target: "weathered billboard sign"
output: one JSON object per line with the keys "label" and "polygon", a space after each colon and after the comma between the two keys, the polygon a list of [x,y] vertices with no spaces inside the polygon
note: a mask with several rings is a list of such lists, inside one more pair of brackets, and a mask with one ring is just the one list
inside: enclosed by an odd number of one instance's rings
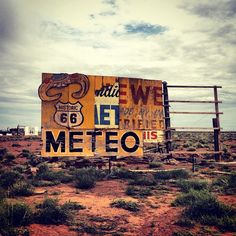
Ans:
{"label": "weathered billboard sign", "polygon": [[42,137],[43,143],[42,156],[143,156],[143,142],[154,142],[152,143],[162,142],[164,138],[163,106],[162,105],[162,82],[155,80],[148,80],[118,77],[85,75],[77,73],[73,74],[56,74],[44,73],[42,76],[42,83],[39,88],[39,96],[42,101]]}

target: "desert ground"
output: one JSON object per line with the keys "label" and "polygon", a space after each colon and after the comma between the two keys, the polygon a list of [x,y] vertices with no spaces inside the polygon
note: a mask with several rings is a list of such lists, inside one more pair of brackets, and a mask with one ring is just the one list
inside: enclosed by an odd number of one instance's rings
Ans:
{"label": "desert ground", "polygon": [[[158,153],[153,153],[153,146],[146,146],[144,158],[128,157],[112,161],[111,171],[109,171],[107,160],[102,158],[91,159],[78,157],[54,158],[41,158],[40,153],[42,143],[40,137],[30,137],[4,136],[0,137],[0,235],[30,235],[34,236],[81,235],[111,235],[170,236],[217,235],[234,236],[236,231],[236,132],[223,132],[221,136],[222,142],[222,162],[215,162],[213,154],[197,155],[193,173],[193,158],[187,154],[173,155],[172,159],[168,159]],[[174,141],[172,146],[174,151],[206,151],[213,150],[212,134],[205,132],[174,132],[173,137]]]}

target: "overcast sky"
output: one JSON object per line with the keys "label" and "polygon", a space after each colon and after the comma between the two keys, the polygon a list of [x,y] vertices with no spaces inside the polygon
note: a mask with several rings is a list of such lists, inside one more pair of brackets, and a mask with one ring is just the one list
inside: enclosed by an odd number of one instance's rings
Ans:
{"label": "overcast sky", "polygon": [[[0,128],[13,127],[18,124],[25,125],[36,125],[40,127],[40,101],[37,94],[37,89],[41,82],[41,72],[77,72],[87,74],[122,76],[162,80],[172,84],[197,85],[222,85],[219,96],[223,103],[220,108],[224,113],[221,124],[224,130],[236,130],[236,5],[236,0],[210,0],[206,1],[190,0],[73,0],[0,0]],[[172,121],[172,126],[211,126],[211,116],[190,116],[174,115]],[[212,99],[212,90],[177,90],[172,88],[169,92],[171,98],[197,99],[201,100]],[[213,111],[213,105],[185,105],[177,106],[173,104],[170,110],[175,111],[198,110]]]}

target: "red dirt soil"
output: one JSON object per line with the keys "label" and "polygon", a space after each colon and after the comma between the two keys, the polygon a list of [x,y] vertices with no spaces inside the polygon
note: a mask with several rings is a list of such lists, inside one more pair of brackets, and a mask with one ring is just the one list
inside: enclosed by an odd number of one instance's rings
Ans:
{"label": "red dirt soil", "polygon": [[[143,199],[138,199],[127,196],[125,193],[127,186],[127,181],[119,180],[107,180],[103,181],[97,182],[96,187],[88,191],[80,190],[77,192],[75,187],[71,184],[62,184],[50,187],[40,187],[36,188],[37,193],[39,191],[46,193],[25,197],[20,197],[10,200],[13,201],[21,201],[25,202],[31,206],[33,206],[41,202],[46,198],[57,198],[61,204],[69,201],[78,202],[86,207],[86,209],[78,211],[76,217],[78,222],[88,222],[91,216],[106,218],[117,223],[117,227],[125,229],[123,235],[127,236],[132,235],[149,236],[147,235],[160,236],[171,236],[176,231],[190,230],[175,224],[181,217],[182,208],[176,207],[172,207],[171,203],[176,197],[179,192],[174,188],[164,192],[157,189],[154,195]],[[90,234],[80,233],[70,230],[70,226],[60,225],[56,226],[50,225],[31,224],[28,228],[31,236],[49,236],[66,235],[70,236],[79,235],[88,235]],[[39,153],[41,146],[41,142],[38,140],[19,140],[17,141],[8,141],[0,142],[0,147],[6,147],[9,151],[17,156],[21,153],[22,149],[27,149],[33,153]],[[113,200],[119,198],[127,200],[137,201],[141,205],[141,209],[138,213],[133,213],[123,209],[113,208],[109,205]],[[236,205],[236,196],[231,196],[222,195],[218,196],[219,200],[229,205]],[[191,163],[178,163],[175,165],[163,165],[164,169],[183,168],[191,169]],[[133,164],[126,167],[134,169],[138,167],[141,169],[149,167],[145,164],[139,165],[135,165]],[[16,163],[23,164],[27,160],[21,157],[16,159]],[[218,235],[233,236],[233,233],[223,233]],[[20,144],[20,147],[12,147],[12,145],[17,143]],[[199,227],[196,227],[193,231],[198,232]],[[55,191],[60,194],[55,195]]]}

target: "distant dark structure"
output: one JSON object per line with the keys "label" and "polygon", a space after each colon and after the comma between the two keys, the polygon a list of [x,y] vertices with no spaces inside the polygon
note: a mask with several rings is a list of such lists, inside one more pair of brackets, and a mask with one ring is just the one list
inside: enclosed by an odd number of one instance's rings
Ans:
{"label": "distant dark structure", "polygon": [[38,128],[36,127],[23,126],[17,125],[17,127],[15,128],[9,128],[6,130],[0,130],[0,135],[9,136],[13,136],[18,135],[22,136],[33,135],[38,135]]}

